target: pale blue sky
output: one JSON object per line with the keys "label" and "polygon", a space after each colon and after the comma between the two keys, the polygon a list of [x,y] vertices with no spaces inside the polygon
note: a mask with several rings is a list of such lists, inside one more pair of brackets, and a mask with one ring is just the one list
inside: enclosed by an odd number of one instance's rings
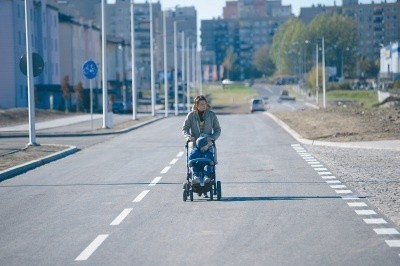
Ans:
{"label": "pale blue sky", "polygon": [[[198,13],[199,20],[206,19],[211,19],[218,16],[222,17],[222,11],[225,4],[226,0],[160,0],[163,8],[171,8],[177,5],[184,6],[195,6]],[[310,7],[314,4],[322,4],[333,7],[335,0],[282,0],[282,5],[292,5],[292,11],[295,15],[299,15],[300,7]],[[359,3],[371,3],[371,0],[359,0]],[[342,5],[342,0],[336,0],[336,5]],[[383,2],[379,0],[375,0],[375,3]],[[389,0],[386,2],[395,2],[395,0]],[[153,4],[159,0],[152,0]],[[142,2],[141,0],[136,2]]]}

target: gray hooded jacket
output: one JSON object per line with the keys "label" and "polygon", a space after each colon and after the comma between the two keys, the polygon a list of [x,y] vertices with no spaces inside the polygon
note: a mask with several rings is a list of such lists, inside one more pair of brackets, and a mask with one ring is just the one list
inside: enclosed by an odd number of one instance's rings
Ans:
{"label": "gray hooded jacket", "polygon": [[203,136],[205,135],[211,137],[215,140],[220,136],[221,130],[216,114],[210,110],[206,110],[203,115],[205,123],[203,132],[200,132],[200,125],[199,127],[200,117],[196,111],[191,111],[187,116],[185,120],[183,125],[182,130],[184,136],[187,141],[190,137],[199,138],[201,134]]}

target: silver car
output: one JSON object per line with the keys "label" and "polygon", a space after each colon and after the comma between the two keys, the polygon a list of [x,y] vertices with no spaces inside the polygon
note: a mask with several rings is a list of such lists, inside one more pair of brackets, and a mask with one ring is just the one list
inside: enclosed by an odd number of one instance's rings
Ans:
{"label": "silver car", "polygon": [[250,100],[250,112],[252,113],[256,111],[265,111],[265,103],[263,99],[259,98],[254,98]]}

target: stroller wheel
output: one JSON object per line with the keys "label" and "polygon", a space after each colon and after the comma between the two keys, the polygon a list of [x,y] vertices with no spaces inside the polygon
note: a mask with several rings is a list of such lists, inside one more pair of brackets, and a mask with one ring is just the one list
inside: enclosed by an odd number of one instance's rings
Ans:
{"label": "stroller wheel", "polygon": [[185,190],[183,190],[183,201],[186,202],[187,200],[187,191]]}
{"label": "stroller wheel", "polygon": [[213,201],[214,197],[213,188],[211,185],[210,190],[210,200]]}
{"label": "stroller wheel", "polygon": [[222,195],[220,194],[222,194],[222,190],[221,183],[220,181],[217,181],[217,190],[216,188],[217,196],[217,200],[220,200]]}
{"label": "stroller wheel", "polygon": [[193,201],[193,190],[190,190],[189,193],[190,201]]}

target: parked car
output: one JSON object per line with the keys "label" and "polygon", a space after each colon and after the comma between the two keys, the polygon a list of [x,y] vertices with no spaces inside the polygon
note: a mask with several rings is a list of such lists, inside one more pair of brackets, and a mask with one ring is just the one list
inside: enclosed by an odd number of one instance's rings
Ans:
{"label": "parked car", "polygon": [[263,99],[259,98],[254,98],[250,100],[250,112],[252,113],[256,111],[265,111],[265,103]]}
{"label": "parked car", "polygon": [[114,113],[118,113],[120,114],[132,112],[132,103],[126,103],[119,101],[115,101],[117,102],[113,102],[112,107],[112,112]]}

